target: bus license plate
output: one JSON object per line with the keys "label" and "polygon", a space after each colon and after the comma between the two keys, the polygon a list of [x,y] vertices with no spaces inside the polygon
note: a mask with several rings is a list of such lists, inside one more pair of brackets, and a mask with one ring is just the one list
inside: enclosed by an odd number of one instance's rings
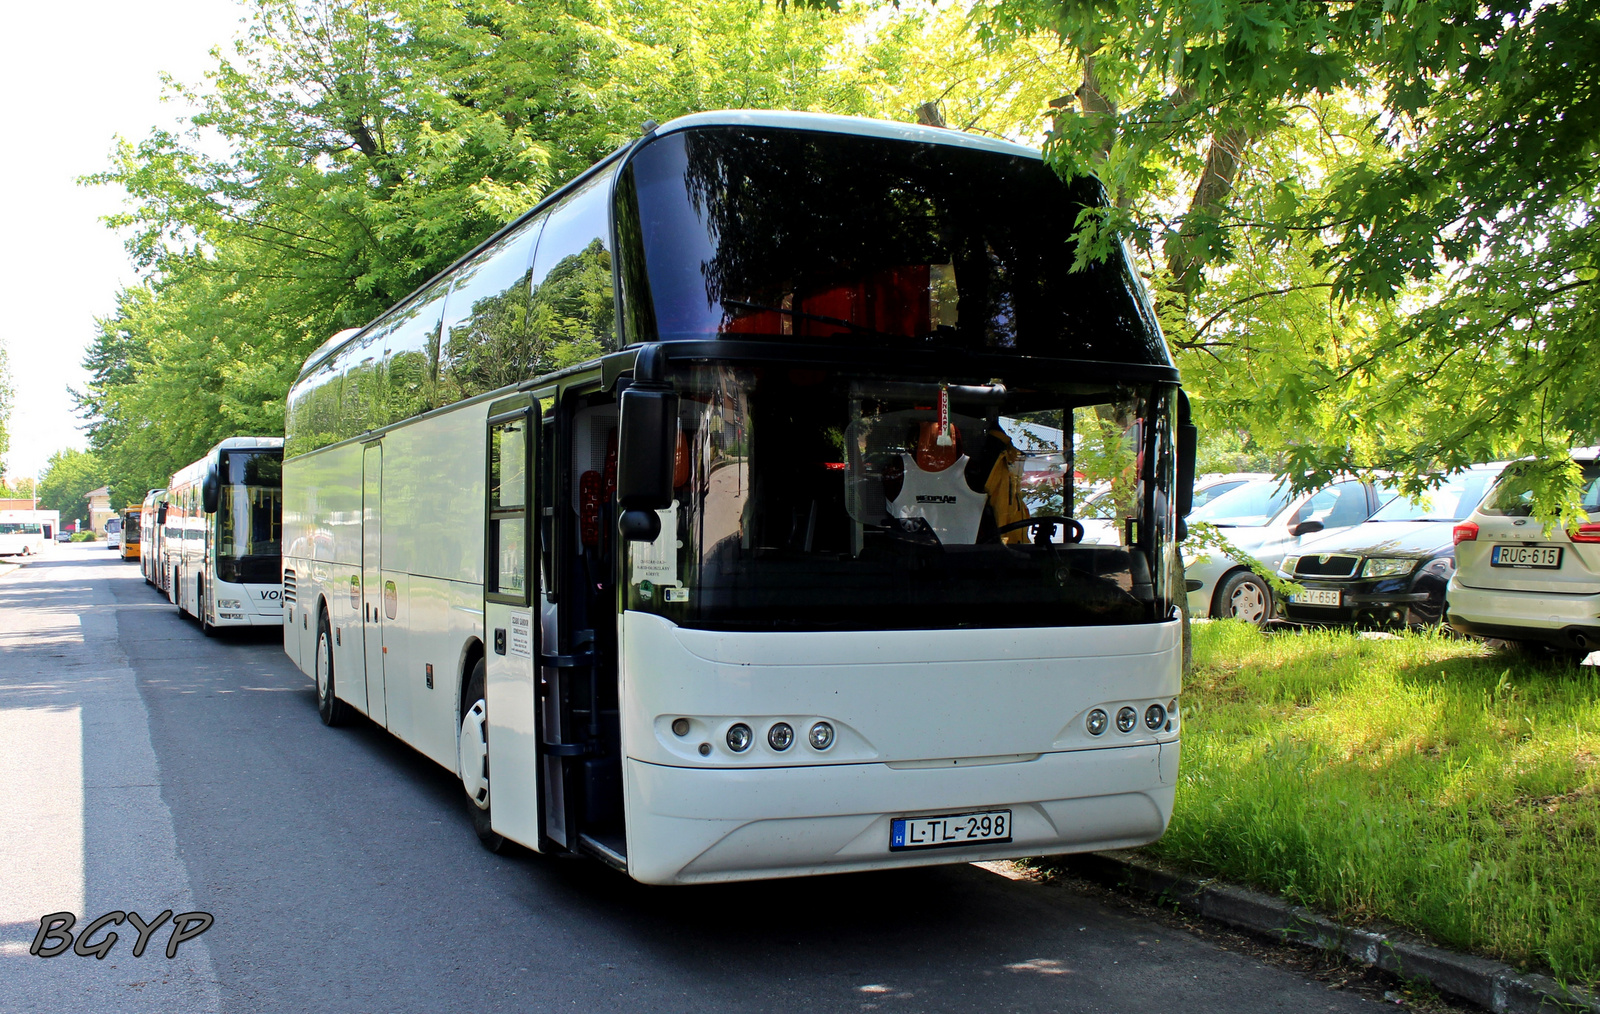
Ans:
{"label": "bus license plate", "polygon": [[1505,545],[1494,545],[1491,552],[1491,566],[1521,568],[1546,569],[1559,569],[1562,555],[1562,547],[1536,547]]}
{"label": "bus license plate", "polygon": [[1290,597],[1290,602],[1297,604],[1336,607],[1341,606],[1341,590],[1325,590],[1309,589]]}
{"label": "bus license plate", "polygon": [[891,851],[954,846],[985,842],[1007,842],[1011,840],[1011,810],[1000,810],[935,816],[893,819],[891,823]]}

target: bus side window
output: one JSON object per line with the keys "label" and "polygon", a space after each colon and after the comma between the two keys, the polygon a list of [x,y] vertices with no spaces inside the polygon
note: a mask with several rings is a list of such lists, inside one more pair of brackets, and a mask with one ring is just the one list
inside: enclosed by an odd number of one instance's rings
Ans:
{"label": "bus side window", "polygon": [[533,252],[547,216],[540,216],[506,235],[462,268],[446,303],[442,331],[432,367],[435,381],[431,401],[437,407],[511,384],[541,372],[541,364],[534,361],[529,340],[529,273]]}
{"label": "bus side window", "polygon": [[533,263],[530,313],[533,360],[541,370],[557,369],[616,350],[614,288],[609,233],[609,199],[612,175],[607,171],[586,182],[552,210],[539,242]]}
{"label": "bus side window", "polygon": [[535,503],[538,515],[540,575],[542,588],[548,602],[558,602],[558,590],[556,580],[557,569],[553,564],[556,535],[554,522],[555,486],[554,463],[556,456],[554,403],[540,414],[539,443],[535,481]]}

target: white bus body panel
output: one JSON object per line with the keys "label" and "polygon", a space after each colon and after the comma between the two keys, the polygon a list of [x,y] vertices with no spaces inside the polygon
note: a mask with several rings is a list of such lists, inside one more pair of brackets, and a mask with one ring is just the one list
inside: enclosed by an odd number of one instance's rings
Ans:
{"label": "white bus body panel", "polygon": [[[301,670],[311,675],[319,609],[326,609],[335,638],[334,665],[337,695],[449,771],[457,768],[458,705],[466,656],[484,640],[482,575],[486,400],[456,406],[397,426],[370,442],[351,441],[287,459],[284,468],[284,567],[294,571],[295,603],[285,629],[285,651]],[[368,447],[382,446],[378,499],[382,520],[374,565],[378,586],[363,588],[363,470]],[[375,648],[371,667],[364,647],[370,635]],[[433,685],[428,685],[427,666],[433,666]]]}
{"label": "white bus body panel", "polygon": [[[1011,843],[961,848],[962,861],[1130,846],[1161,836],[1172,812],[1179,749],[1179,723],[1152,731],[1141,721],[1146,706],[1175,698],[1181,686],[1180,624],[1030,629],[735,633],[682,629],[655,615],[627,612],[622,623],[623,746],[629,873],[638,880],[659,884],[758,878],[952,862],[950,850],[889,851],[890,820],[902,816],[1010,808],[1014,829]],[[1097,705],[1111,714],[1129,705],[1142,717],[1131,734],[1088,735],[1084,717]],[[756,741],[744,754],[731,754],[722,737],[739,720],[751,725]],[[794,726],[796,744],[780,754],[766,745],[765,732],[778,719]],[[809,747],[805,734],[818,719],[834,725],[836,741],[823,753]],[[670,725],[681,716],[692,720],[688,736],[675,736]]]}

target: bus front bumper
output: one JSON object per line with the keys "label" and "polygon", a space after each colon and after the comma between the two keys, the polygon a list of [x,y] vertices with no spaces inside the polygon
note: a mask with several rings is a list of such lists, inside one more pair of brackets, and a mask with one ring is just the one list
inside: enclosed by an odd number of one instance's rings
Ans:
{"label": "bus front bumper", "polygon": [[[772,878],[1001,859],[1137,846],[1161,837],[1172,815],[1180,743],[1170,743],[1049,753],[1031,761],[966,767],[906,767],[877,763],[732,769],[672,767],[629,759],[626,764],[628,872],[634,879],[653,884],[684,884]],[[891,852],[890,827],[894,818],[1010,810],[1011,841]]]}
{"label": "bus front bumper", "polygon": [[219,612],[215,614],[212,625],[218,627],[281,627],[284,621],[282,612],[264,614],[249,612]]}

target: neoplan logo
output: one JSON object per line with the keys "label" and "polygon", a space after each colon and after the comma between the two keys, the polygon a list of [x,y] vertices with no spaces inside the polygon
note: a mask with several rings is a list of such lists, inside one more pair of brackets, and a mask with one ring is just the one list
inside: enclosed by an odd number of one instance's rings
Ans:
{"label": "neoplan logo", "polygon": [[957,503],[957,498],[953,495],[918,494],[915,499],[917,504],[948,504],[952,505]]}
{"label": "neoplan logo", "polygon": [[198,911],[182,913],[173,918],[171,909],[167,909],[158,914],[153,921],[147,923],[134,911],[111,911],[93,920],[75,940],[71,931],[77,920],[72,912],[58,912],[44,916],[28,953],[44,958],[53,958],[66,952],[69,948],[80,957],[92,956],[102,961],[118,941],[119,934],[108,931],[98,942],[90,939],[109,925],[125,923],[138,932],[131,954],[137,958],[143,955],[152,935],[172,916],[172,932],[165,950],[167,959],[174,959],[181,944],[202,934],[213,925],[214,917],[209,913]]}

